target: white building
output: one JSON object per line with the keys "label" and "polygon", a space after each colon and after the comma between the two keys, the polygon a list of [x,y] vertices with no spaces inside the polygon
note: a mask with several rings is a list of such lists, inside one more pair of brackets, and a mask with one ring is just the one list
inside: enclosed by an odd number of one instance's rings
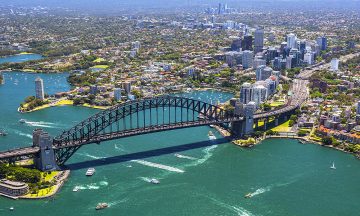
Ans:
{"label": "white building", "polygon": [[44,87],[43,80],[39,77],[35,79],[35,88],[36,98],[42,100],[44,100]]}
{"label": "white building", "polygon": [[304,59],[304,63],[305,61],[308,65],[312,65],[313,64],[312,60],[312,56],[310,52],[306,53],[305,52]]}
{"label": "white building", "polygon": [[253,100],[258,108],[259,106],[259,105],[265,102],[267,97],[267,88],[262,85],[256,85],[258,86],[254,86],[252,91],[253,95],[252,98],[252,102]]}
{"label": "white building", "polygon": [[330,70],[333,71],[338,71],[339,69],[339,59],[335,58],[334,57],[331,61],[331,65]]}
{"label": "white building", "polygon": [[290,48],[295,48],[297,47],[296,44],[297,46],[296,41],[296,35],[292,33],[291,33],[287,35],[287,47]]}

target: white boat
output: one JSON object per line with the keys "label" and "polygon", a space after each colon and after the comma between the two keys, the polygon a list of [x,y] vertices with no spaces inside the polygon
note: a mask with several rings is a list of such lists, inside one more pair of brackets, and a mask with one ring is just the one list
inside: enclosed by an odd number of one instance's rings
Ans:
{"label": "white boat", "polygon": [[79,189],[76,185],[73,189],[73,192],[75,192],[79,191]]}
{"label": "white boat", "polygon": [[92,176],[95,172],[95,168],[89,168],[86,173],[86,176]]}
{"label": "white boat", "polygon": [[154,178],[150,180],[150,183],[157,184],[161,183],[160,182],[160,181]]}
{"label": "white boat", "polygon": [[23,123],[21,124],[26,123],[26,120],[25,119],[21,119],[20,118],[19,123]]}
{"label": "white boat", "polygon": [[216,136],[211,132],[213,131],[209,131],[208,136],[210,141],[211,140],[216,140]]}
{"label": "white boat", "polygon": [[9,210],[12,211],[14,210],[14,207],[10,207]]}
{"label": "white boat", "polygon": [[335,164],[333,161],[331,168],[330,166],[330,169],[336,169]]}
{"label": "white boat", "polygon": [[104,209],[108,207],[108,204],[106,203],[99,203],[96,207],[95,209],[98,210]]}

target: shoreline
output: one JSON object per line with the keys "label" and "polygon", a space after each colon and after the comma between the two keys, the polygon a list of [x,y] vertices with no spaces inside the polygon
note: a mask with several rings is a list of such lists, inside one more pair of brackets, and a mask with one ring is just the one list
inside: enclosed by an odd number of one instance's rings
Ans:
{"label": "shoreline", "polygon": [[332,145],[325,145],[318,141],[312,140],[312,139],[308,137],[290,136],[275,136],[277,135],[272,136],[268,136],[264,135],[264,137],[258,139],[254,138],[255,139],[255,143],[248,146],[246,146],[239,144],[235,143],[236,139],[232,139],[231,135],[224,136],[222,131],[226,131],[227,133],[231,133],[226,130],[227,129],[222,128],[219,126],[214,126],[214,127],[223,137],[227,139],[234,145],[245,148],[250,148],[260,144],[265,140],[268,139],[289,139],[302,140],[308,143],[303,143],[305,144],[309,143],[310,144],[317,145],[328,148],[343,152],[344,153],[353,155],[356,158],[360,160],[360,153],[356,153],[347,151],[344,149],[339,148]]}
{"label": "shoreline", "polygon": [[[55,188],[49,193],[45,195],[41,196],[32,197],[31,194],[28,194],[23,196],[17,197],[20,199],[29,200],[33,199],[35,200],[39,199],[43,199],[51,197],[57,194],[60,190],[69,177],[70,175],[70,170],[62,170],[55,178],[57,183],[57,184],[53,186],[51,186]],[[60,178],[58,179],[56,179],[56,178],[60,176]]]}

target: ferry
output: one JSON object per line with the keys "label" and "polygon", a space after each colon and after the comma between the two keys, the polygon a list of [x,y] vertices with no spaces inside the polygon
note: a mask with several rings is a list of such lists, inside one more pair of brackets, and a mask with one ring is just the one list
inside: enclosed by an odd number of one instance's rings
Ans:
{"label": "ferry", "polygon": [[106,203],[99,203],[96,207],[95,209],[98,210],[104,209],[108,207],[108,204]]}
{"label": "ferry", "polygon": [[150,180],[150,183],[155,184],[160,184],[160,181],[154,178]]}
{"label": "ferry", "polygon": [[24,124],[25,122],[26,124],[26,120],[24,119],[20,119],[19,122],[20,123]]}
{"label": "ferry", "polygon": [[89,168],[86,173],[86,176],[92,176],[95,172],[95,168]]}
{"label": "ferry", "polygon": [[250,193],[247,194],[243,197],[247,198],[251,198],[252,196],[252,194]]}

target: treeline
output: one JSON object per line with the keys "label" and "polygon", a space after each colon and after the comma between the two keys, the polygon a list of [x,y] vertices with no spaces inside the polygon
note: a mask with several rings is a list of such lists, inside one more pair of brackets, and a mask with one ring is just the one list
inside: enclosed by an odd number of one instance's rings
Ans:
{"label": "treeline", "polygon": [[17,166],[9,165],[2,163],[0,165],[0,178],[8,178],[6,179],[17,181],[29,183],[37,183],[41,181],[41,174],[39,170],[26,168]]}
{"label": "treeline", "polygon": [[29,111],[35,109],[35,108],[49,103],[48,101],[37,99],[33,96],[30,96],[25,99],[25,102],[21,103],[20,106],[23,111]]}
{"label": "treeline", "polygon": [[0,56],[7,56],[16,54],[20,53],[18,51],[10,50],[0,50]]}

